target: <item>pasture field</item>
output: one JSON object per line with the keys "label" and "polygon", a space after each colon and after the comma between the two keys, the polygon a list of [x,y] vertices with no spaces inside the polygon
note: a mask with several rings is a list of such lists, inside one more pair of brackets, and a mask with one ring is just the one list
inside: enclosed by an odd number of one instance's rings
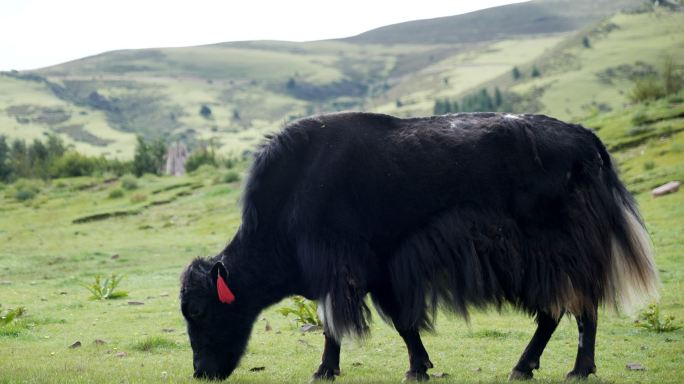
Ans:
{"label": "pasture field", "polygon": [[[240,183],[223,183],[224,170],[203,167],[194,174],[178,178],[146,176],[137,180],[138,189],[126,190],[121,198],[108,197],[113,189],[120,188],[121,181],[101,177],[52,180],[48,183],[34,182],[40,191],[32,200],[17,202],[14,185],[0,185],[0,309],[24,306],[27,313],[17,322],[0,327],[0,383],[158,383],[193,382],[191,352],[178,302],[179,274],[194,257],[212,255],[221,250],[240,224],[239,209]],[[650,198],[649,189],[665,180],[684,179],[684,105],[680,94],[660,101],[594,117],[584,123],[597,128],[619,162],[629,189],[635,192],[654,243],[662,284],[661,310],[684,326],[684,190],[658,199]],[[438,318],[436,333],[424,335],[425,345],[435,366],[430,373],[448,373],[445,377],[430,379],[434,383],[461,383],[504,382],[535,329],[533,319],[505,308],[500,312],[474,312],[469,323],[445,313]],[[659,334],[635,327],[633,317],[601,311],[597,345],[597,376],[591,376],[589,382],[681,383],[684,376],[684,329]],[[246,355],[229,381],[244,383],[307,382],[319,363],[323,344],[322,332],[301,333],[292,319],[281,316],[276,310],[290,301],[286,300],[264,311],[255,325]],[[343,341],[340,383],[399,383],[408,365],[407,351],[397,333],[376,316],[370,339]],[[574,363],[577,335],[574,319],[564,318],[542,357],[541,369],[534,374],[539,382],[561,382]],[[119,288],[128,291],[128,298],[94,301],[83,285],[93,282],[96,274],[107,276],[113,273],[125,276]],[[627,370],[627,363],[640,363],[646,370]],[[83,346],[68,348],[78,340]]]}

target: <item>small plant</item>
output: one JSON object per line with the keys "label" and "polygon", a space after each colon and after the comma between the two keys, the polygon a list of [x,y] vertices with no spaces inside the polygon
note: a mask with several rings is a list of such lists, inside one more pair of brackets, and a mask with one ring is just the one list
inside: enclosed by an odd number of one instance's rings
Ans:
{"label": "small plant", "polygon": [[0,310],[0,328],[8,325],[20,317],[25,313],[25,307],[16,307],[18,308],[4,310]]}
{"label": "small plant", "polygon": [[126,190],[133,190],[138,188],[138,186],[137,181],[135,177],[131,175],[125,175],[121,180],[121,187]]}
{"label": "small plant", "polygon": [[291,298],[292,306],[288,307],[283,307],[277,310],[283,316],[287,317],[291,314],[295,316],[295,321],[299,324],[309,324],[321,326],[322,324],[317,315],[317,303],[308,300],[300,296],[295,296]]}
{"label": "small plant", "polygon": [[36,193],[36,192],[30,189],[20,189],[16,191],[14,196],[17,201],[21,201],[21,202],[33,199],[35,197]]}
{"label": "small plant", "polygon": [[647,161],[643,164],[644,171],[645,170],[651,170],[655,168],[655,162],[651,160]]}
{"label": "small plant", "polygon": [[640,314],[639,319],[635,322],[635,326],[659,333],[674,331],[681,328],[681,326],[674,323],[675,318],[673,315],[669,315],[661,317],[660,309],[657,304],[653,303],[644,311]]}
{"label": "small plant", "polygon": [[96,300],[100,300],[113,299],[125,297],[129,294],[125,291],[116,291],[116,289],[123,278],[123,276],[117,276],[116,274],[112,274],[110,278],[104,278],[104,281],[101,275],[96,275],[94,283],[90,284],[84,284],[84,287],[92,294],[91,299]]}
{"label": "small plant", "polygon": [[116,188],[110,191],[108,196],[110,199],[114,199],[123,197],[124,196],[124,192],[123,190],[119,188]]}
{"label": "small plant", "polygon": [[144,352],[149,352],[157,350],[170,349],[178,347],[177,343],[169,339],[158,336],[150,336],[132,345],[133,349]]}

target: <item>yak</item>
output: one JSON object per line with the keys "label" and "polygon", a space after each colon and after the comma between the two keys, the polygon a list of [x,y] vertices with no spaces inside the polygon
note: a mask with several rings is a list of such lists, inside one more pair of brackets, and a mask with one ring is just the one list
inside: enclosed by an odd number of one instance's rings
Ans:
{"label": "yak", "polygon": [[370,311],[365,298],[367,294],[383,319],[395,327],[408,348],[409,366],[405,379],[428,380],[427,370],[433,367],[419,332],[432,329],[438,307],[467,317],[469,308],[509,305],[536,318],[537,330],[508,377],[512,379],[531,379],[544,349],[563,315],[575,316],[579,333],[576,360],[568,378],[584,378],[595,372],[595,344],[599,305],[625,311],[656,297],[659,284],[649,238],[635,202],[618,178],[616,168],[604,145],[591,130],[539,114],[463,113],[418,118],[400,118],[381,114],[346,112],[309,117],[293,122],[268,139],[255,154],[242,194],[242,223],[233,238],[216,257],[194,259],[181,276],[180,302],[193,353],[194,377],[224,380],[232,373],[244,353],[255,320],[263,309],[293,294],[318,301],[325,339],[322,361],[312,378],[333,380],[340,372],[340,340],[344,337],[368,334]]}

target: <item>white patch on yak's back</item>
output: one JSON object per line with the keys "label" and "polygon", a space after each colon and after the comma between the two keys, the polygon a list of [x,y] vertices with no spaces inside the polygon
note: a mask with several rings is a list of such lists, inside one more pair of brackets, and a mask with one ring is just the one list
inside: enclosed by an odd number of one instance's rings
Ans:
{"label": "white patch on yak's back", "polygon": [[518,115],[508,113],[504,115],[504,118],[511,119],[523,119]]}

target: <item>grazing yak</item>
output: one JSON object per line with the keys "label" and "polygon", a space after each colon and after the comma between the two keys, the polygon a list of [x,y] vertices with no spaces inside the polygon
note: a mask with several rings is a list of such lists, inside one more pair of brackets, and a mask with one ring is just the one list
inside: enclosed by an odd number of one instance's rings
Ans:
{"label": "grazing yak", "polygon": [[658,280],[647,234],[634,201],[620,181],[604,145],[590,130],[541,115],[474,113],[403,119],[371,113],[336,113],[297,120],[269,139],[256,154],[243,193],[242,225],[225,249],[213,258],[193,260],[182,275],[180,299],[192,348],[195,377],[218,379],[229,377],[243,355],[255,320],[263,309],[293,294],[318,301],[325,339],[322,361],[313,378],[332,380],[339,373],[340,341],[344,336],[366,334],[370,313],[364,298],[368,293],[381,316],[394,326],[407,345],[409,361],[408,379],[428,380],[427,370],[433,366],[420,338],[420,330],[431,329],[438,306],[468,317],[468,308],[507,304],[536,317],[537,329],[509,376],[513,379],[529,379],[561,317],[569,313],[576,318],[579,334],[576,362],[568,377],[582,379],[595,372],[594,352],[599,304],[623,310],[657,296]]}

